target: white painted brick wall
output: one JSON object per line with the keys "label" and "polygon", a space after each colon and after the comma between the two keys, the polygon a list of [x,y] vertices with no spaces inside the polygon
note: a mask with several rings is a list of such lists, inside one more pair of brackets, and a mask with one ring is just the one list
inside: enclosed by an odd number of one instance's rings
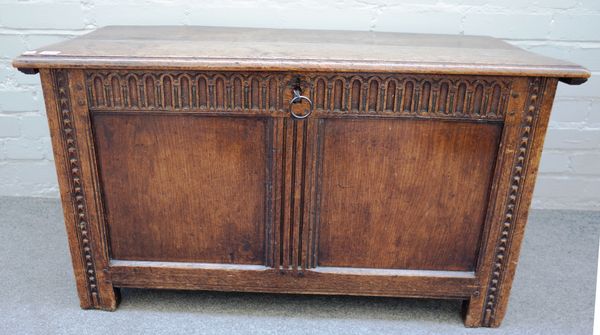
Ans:
{"label": "white painted brick wall", "polygon": [[199,2],[184,0],[163,0],[125,1],[109,0],[39,0],[17,1],[0,0],[0,195],[58,196],[57,186],[39,78],[20,74],[10,66],[11,58],[26,50],[78,36],[102,25],[117,24],[213,25],[387,31],[492,35],[532,51],[582,64],[593,72],[592,80],[582,86],[560,85],[545,147],[534,199],[534,208],[572,208],[600,210],[600,0],[594,0],[419,0],[398,1],[388,0],[343,0],[331,1],[303,0],[211,0]]}

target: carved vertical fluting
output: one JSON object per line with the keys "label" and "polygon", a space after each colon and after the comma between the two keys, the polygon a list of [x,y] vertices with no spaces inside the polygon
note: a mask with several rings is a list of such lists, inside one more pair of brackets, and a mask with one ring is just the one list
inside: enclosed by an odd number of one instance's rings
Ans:
{"label": "carved vertical fluting", "polygon": [[90,231],[88,223],[88,213],[82,179],[82,174],[80,164],[80,153],[78,147],[77,135],[69,95],[69,86],[67,72],[63,70],[58,70],[54,72],[56,96],[60,118],[60,128],[61,138],[64,143],[65,153],[67,159],[69,175],[70,192],[75,215],[75,222],[77,226],[77,236],[85,269],[85,276],[87,283],[88,293],[94,305],[98,305],[100,303],[99,299],[96,274],[96,269],[90,241]]}
{"label": "carved vertical fluting", "polygon": [[526,109],[520,127],[520,136],[517,149],[512,168],[509,187],[506,197],[506,203],[502,220],[501,229],[494,251],[494,256],[491,273],[485,298],[483,321],[483,326],[491,326],[494,320],[499,295],[508,266],[508,251],[513,238],[513,233],[522,195],[534,131],[537,118],[542,100],[541,95],[544,91],[545,79],[535,78],[530,81]]}
{"label": "carved vertical fluting", "polygon": [[[273,205],[275,222],[273,246],[274,252],[273,265],[280,273],[301,276],[309,261],[307,229],[310,229],[307,211],[305,206],[310,190],[307,190],[307,167],[309,160],[308,151],[311,144],[308,138],[309,126],[312,121],[293,118],[288,108],[288,116],[277,121],[280,125],[274,140],[279,148],[279,158],[280,167],[276,169],[274,184],[280,190],[281,198]],[[301,85],[305,83],[293,77],[286,79],[285,99],[289,101],[294,90],[298,90],[317,101],[321,103],[342,108],[343,102],[343,86],[333,83],[331,90],[327,87],[314,87],[310,85]],[[307,107],[304,103],[295,107],[302,108]],[[317,79],[314,83],[319,86]]]}
{"label": "carved vertical fluting", "polygon": [[282,136],[281,141],[283,150],[280,183],[283,196],[281,200],[279,219],[278,254],[280,258],[278,269],[282,272],[290,271],[296,274],[306,268],[307,257],[304,255],[306,250],[305,241],[306,236],[305,232],[306,226],[305,221],[306,215],[304,206],[306,194],[307,137],[308,121],[302,120],[284,119]]}

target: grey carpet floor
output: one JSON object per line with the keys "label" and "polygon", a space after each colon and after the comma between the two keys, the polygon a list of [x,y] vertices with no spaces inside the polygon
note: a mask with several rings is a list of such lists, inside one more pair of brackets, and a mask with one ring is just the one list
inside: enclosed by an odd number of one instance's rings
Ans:
{"label": "grey carpet floor", "polygon": [[588,334],[592,333],[598,242],[600,227],[600,212],[554,211],[533,211],[530,218],[507,314],[502,327],[498,329],[465,329],[460,316],[460,301],[356,297],[342,297],[149,290],[122,289],[123,299],[117,312],[86,311],[79,309],[62,220],[62,213],[58,200],[49,199],[0,197],[0,334],[314,334]]}

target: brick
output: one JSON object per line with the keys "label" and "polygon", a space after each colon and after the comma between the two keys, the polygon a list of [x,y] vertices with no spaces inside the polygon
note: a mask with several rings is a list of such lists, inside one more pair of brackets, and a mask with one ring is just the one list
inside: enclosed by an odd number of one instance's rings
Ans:
{"label": "brick", "polygon": [[569,154],[564,153],[543,152],[539,173],[564,173],[570,171],[570,163]]}
{"label": "brick", "polygon": [[600,71],[600,47],[591,47],[583,46],[579,48],[572,48],[570,53],[570,57],[564,60],[570,61],[577,64],[585,67],[591,71]]}
{"label": "brick", "polygon": [[532,45],[526,42],[516,41],[510,42],[515,45],[538,54],[545,56],[572,62],[585,67],[591,71],[600,71],[600,48],[595,45],[591,46],[584,44],[544,44]]}
{"label": "brick", "polygon": [[4,60],[0,60],[0,85],[2,84],[6,85],[10,85],[9,81],[13,80],[14,74],[12,66],[10,65],[10,61],[11,60],[8,59]]}
{"label": "brick", "polygon": [[[211,26],[264,27],[318,29],[359,30],[370,30],[374,13],[372,9],[343,7],[339,8],[317,8],[305,6],[297,6],[290,8],[265,7],[257,5],[249,8],[238,7],[224,8],[191,8],[189,16],[190,24],[200,24]],[[332,11],[337,16],[344,19],[332,20]],[[227,12],[227,17],[224,21],[222,12]],[[254,15],[247,15],[250,11]]]}
{"label": "brick", "polygon": [[598,33],[600,30],[600,15],[565,13],[558,13],[554,15],[554,19],[549,37],[552,39],[565,40],[575,40],[596,41],[600,39]]}
{"label": "brick", "polygon": [[[37,2],[33,3],[23,2],[14,2],[10,4],[0,4],[0,21],[4,27],[21,29],[82,29],[85,25],[83,18],[84,17],[81,4],[77,2],[71,3],[58,3],[54,2],[44,3]],[[113,9],[118,5],[114,4]]]}
{"label": "brick", "polygon": [[574,174],[578,174],[591,175],[600,176],[600,153],[590,153],[586,152],[581,154],[573,155],[571,162]]}
{"label": "brick", "polygon": [[8,71],[10,71],[11,79],[18,85],[35,85],[40,86],[40,76],[38,75],[34,75],[24,74],[20,72],[16,69],[12,68]]}
{"label": "brick", "polygon": [[528,39],[544,39],[548,36],[552,19],[551,14],[541,14],[535,15],[507,13],[487,13],[469,12],[464,19],[464,34],[487,35],[503,38]]}
{"label": "brick", "polygon": [[[350,0],[347,0],[344,2],[340,1],[339,3],[347,6],[351,6],[355,7],[360,6],[364,6],[373,7],[379,4],[385,4],[384,11],[395,6],[399,6],[399,1],[387,1],[383,0],[377,1]],[[401,2],[401,7],[411,9],[417,7],[427,7],[431,8],[432,5],[440,8],[440,0],[406,0]],[[323,5],[328,3],[318,0],[313,0],[317,4]],[[477,0],[480,2],[490,0]]]}
{"label": "brick", "polygon": [[591,101],[583,99],[579,100],[563,100],[558,99],[554,103],[551,116],[551,122],[581,122],[585,121],[591,107]]}
{"label": "brick", "polygon": [[26,183],[24,184],[4,184],[2,189],[0,189],[0,196],[28,196],[39,197],[54,198],[58,198],[60,194],[57,185],[49,184],[36,184]]}
{"label": "brick", "polygon": [[573,49],[578,46],[572,45],[567,46],[563,45],[545,43],[533,43],[529,41],[509,40],[507,42],[518,47],[544,56],[565,60],[569,60],[572,56]]}
{"label": "brick", "polygon": [[46,117],[43,115],[35,115],[33,116],[25,116],[21,117],[19,126],[21,131],[22,136],[26,138],[30,138],[34,139],[44,137],[50,137],[48,123]]}
{"label": "brick", "polygon": [[38,139],[17,138],[19,139],[12,139],[4,141],[3,150],[3,155],[5,159],[24,160],[36,160],[43,159],[47,158],[47,152],[46,143]]}
{"label": "brick", "polygon": [[597,201],[600,196],[600,179],[562,177],[545,176],[541,175],[537,179],[536,185],[533,197],[533,208],[540,208],[567,209],[600,209],[600,202]]}
{"label": "brick", "polygon": [[46,160],[54,161],[54,158],[52,144],[51,138],[49,136],[40,138],[40,144],[42,148],[45,161]]}
{"label": "brick", "polygon": [[[445,12],[441,11],[423,12],[409,12],[400,7],[394,7],[391,9],[386,9],[379,15],[374,29],[378,31],[404,32],[421,33],[454,34],[461,33],[462,29],[461,24],[462,14],[458,12]],[[427,17],[426,21],[422,17]]]}
{"label": "brick", "polygon": [[6,58],[11,59],[18,55],[27,50],[27,47],[24,40],[22,36],[18,35],[0,34],[0,58]]}
{"label": "brick", "polygon": [[21,196],[47,196],[58,197],[58,189],[55,166],[53,162],[49,161],[4,161],[0,163],[0,186],[0,195]]}
{"label": "brick", "polygon": [[7,61],[4,62],[0,61],[0,84],[4,83],[6,84],[12,76],[13,74],[12,70],[8,67],[9,62]]}
{"label": "brick", "polygon": [[600,11],[600,1],[596,0],[579,0],[581,7],[584,11],[587,10],[593,10]]}
{"label": "brick", "polygon": [[596,101],[592,101],[589,114],[588,113],[588,118],[585,120],[590,124],[600,124],[600,101],[598,100],[594,100]]}
{"label": "brick", "polygon": [[69,40],[75,37],[77,35],[46,35],[32,34],[24,36],[25,43],[28,50],[32,50],[48,46]]}
{"label": "brick", "polygon": [[558,129],[550,128],[548,131],[544,147],[547,149],[596,149],[600,148],[600,129]]}
{"label": "brick", "polygon": [[34,94],[30,91],[0,91],[0,111],[5,112],[16,112],[35,111],[39,110],[39,106],[38,102],[34,98]]}
{"label": "brick", "polygon": [[45,116],[46,114],[46,110],[45,102],[41,86],[41,84],[37,84],[34,89],[34,102],[35,102],[37,106],[37,110],[40,114]]}
{"label": "brick", "polygon": [[[531,2],[525,1],[526,4],[532,5],[533,8],[557,9],[568,9],[572,8],[576,6],[580,0],[546,0],[542,1],[536,2]],[[514,0],[512,1],[523,2],[520,0]]]}
{"label": "brick", "polygon": [[[499,11],[505,10],[520,11],[518,12],[527,11],[537,12],[540,11],[547,11],[550,9],[566,9],[575,6],[579,0],[555,0],[533,1],[511,0],[507,0],[500,2],[492,0],[454,0],[452,1],[443,1],[443,2],[455,4],[459,5],[480,6],[480,7],[485,6],[493,7]],[[596,1],[594,0],[585,0],[588,1]]]}
{"label": "brick", "polygon": [[19,130],[19,125],[20,121],[18,117],[10,116],[0,115],[0,138],[13,137],[19,137],[21,134]]}
{"label": "brick", "polygon": [[600,99],[600,72],[592,72],[591,78],[589,78],[587,82],[581,85],[568,85],[563,83],[559,83],[556,95],[558,99],[559,98],[586,97]]}
{"label": "brick", "polygon": [[[97,3],[91,13],[91,18],[99,26],[124,24],[131,25],[180,25],[186,23],[186,14],[187,12],[185,3],[174,4],[168,3],[155,3],[149,4],[142,2],[136,5],[132,4]],[[194,24],[205,25],[205,22],[197,22]],[[221,21],[222,25],[226,25]]]}
{"label": "brick", "polygon": [[20,72],[16,69],[10,65],[10,60],[5,62],[0,62],[0,84],[4,83],[5,86],[10,87],[17,87],[22,85],[31,86],[40,86],[40,75],[28,75]]}
{"label": "brick", "polygon": [[15,68],[11,64],[11,59],[7,59],[2,61],[0,59],[0,84],[4,83],[7,86],[13,86],[11,87],[22,85],[35,85],[40,86],[39,75],[26,75],[20,72]]}

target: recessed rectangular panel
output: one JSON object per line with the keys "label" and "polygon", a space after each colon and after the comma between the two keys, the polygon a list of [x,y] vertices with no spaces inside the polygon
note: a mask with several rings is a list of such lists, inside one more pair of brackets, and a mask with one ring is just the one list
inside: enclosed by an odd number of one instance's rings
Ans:
{"label": "recessed rectangular panel", "polygon": [[177,115],[97,113],[93,118],[96,147],[103,186],[102,191],[109,229],[111,257],[116,259],[248,264],[264,264],[266,188],[268,182],[266,134],[268,123],[266,118],[203,117],[195,115]]}
{"label": "recessed rectangular panel", "polygon": [[318,266],[438,270],[456,270],[473,271],[476,262],[478,243],[483,228],[491,183],[502,127],[501,123],[478,123],[423,120],[326,119],[321,126],[322,152],[322,170],[320,180],[320,213],[318,255]]}

